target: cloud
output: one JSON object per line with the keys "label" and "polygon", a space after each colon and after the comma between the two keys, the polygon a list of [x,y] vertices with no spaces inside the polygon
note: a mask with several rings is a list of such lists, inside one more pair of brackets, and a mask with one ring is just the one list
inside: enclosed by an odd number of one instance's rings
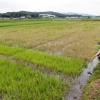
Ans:
{"label": "cloud", "polygon": [[73,12],[93,14],[100,15],[99,8],[100,10],[100,0],[15,0],[17,1],[11,0],[0,0],[0,12],[3,13],[1,12],[16,11],[24,10],[27,11],[50,11],[65,12]]}

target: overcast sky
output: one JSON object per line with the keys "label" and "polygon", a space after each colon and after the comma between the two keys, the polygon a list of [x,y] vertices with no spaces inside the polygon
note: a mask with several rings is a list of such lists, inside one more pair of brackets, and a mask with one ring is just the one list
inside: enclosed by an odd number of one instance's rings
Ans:
{"label": "overcast sky", "polygon": [[37,11],[35,12],[42,11],[52,11],[64,13],[71,12],[80,13],[91,14],[96,15],[100,15],[100,0],[0,0],[0,13],[10,12],[15,11],[33,11],[31,12]]}

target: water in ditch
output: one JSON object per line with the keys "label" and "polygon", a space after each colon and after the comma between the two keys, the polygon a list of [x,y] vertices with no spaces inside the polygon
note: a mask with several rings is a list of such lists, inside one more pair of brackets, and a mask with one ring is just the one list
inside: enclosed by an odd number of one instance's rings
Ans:
{"label": "water in ditch", "polygon": [[[79,76],[74,79],[72,79],[72,84],[73,82],[71,89],[71,90],[65,98],[65,100],[80,100],[80,99],[82,95],[82,90],[85,85],[86,85],[86,81],[88,80],[91,75],[93,71],[94,67],[96,67],[96,66],[98,63],[99,62],[97,56],[94,60],[93,58],[93,61],[89,62],[87,66],[87,68],[84,68],[80,76]],[[10,59],[14,60],[17,61],[11,57],[10,58]],[[60,76],[56,73],[55,72],[56,76]],[[3,57],[3,55],[0,55],[0,57]],[[29,63],[28,63],[29,65],[31,64]],[[33,66],[33,65],[34,64],[30,65]],[[91,73],[88,73],[89,72]]]}
{"label": "water in ditch", "polygon": [[91,75],[93,71],[94,67],[96,67],[96,66],[98,63],[99,62],[97,57],[92,60],[94,61],[89,62],[87,68],[84,68],[83,71],[80,76],[76,77],[73,81],[73,86],[72,84],[71,90],[67,96],[66,95],[66,100],[80,100],[80,99],[82,95],[82,90],[85,85],[86,85],[86,81],[88,80]]}

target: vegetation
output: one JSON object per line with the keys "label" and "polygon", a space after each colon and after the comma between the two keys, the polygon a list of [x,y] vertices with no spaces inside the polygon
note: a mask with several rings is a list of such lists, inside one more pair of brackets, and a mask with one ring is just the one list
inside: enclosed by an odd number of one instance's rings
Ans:
{"label": "vegetation", "polygon": [[93,74],[88,81],[88,82],[84,90],[84,94],[82,98],[82,100],[100,100],[100,61],[98,65],[95,69],[94,68]]}
{"label": "vegetation", "polygon": [[[45,69],[49,68],[47,69],[53,70],[56,72],[64,73],[70,76],[73,75],[77,75],[81,72],[83,67],[84,67],[84,60],[89,60],[89,58],[97,52],[98,48],[98,44],[100,41],[99,36],[100,38],[100,21],[95,20],[91,20],[71,19],[42,19],[22,20],[16,19],[18,20],[0,20],[0,54],[3,55],[8,56],[12,56],[16,59],[25,61],[33,63],[36,66],[42,67]],[[27,98],[30,100],[34,97],[35,100],[49,100],[47,99],[56,100],[61,100],[64,98],[65,90],[67,93],[69,89],[69,85],[68,82],[63,82],[60,78],[60,76],[58,77],[45,74],[39,71],[35,71],[28,67],[20,65],[8,60],[9,59],[2,59],[4,58],[0,59],[0,99],[20,100],[24,100]],[[97,72],[100,72],[98,68],[94,73],[96,73],[90,81],[95,80],[95,76],[97,75],[99,79],[99,74],[98,76]],[[77,98],[77,94],[74,94],[74,97]],[[99,99],[99,95],[98,97],[94,99]],[[85,92],[88,93],[90,93],[90,91]],[[84,98],[86,96],[88,94],[85,94]],[[89,99],[92,100],[93,98]]]}
{"label": "vegetation", "polygon": [[32,12],[34,13],[31,12],[22,11],[18,12],[9,12],[0,14],[0,17],[5,18],[20,18],[21,16],[25,16],[26,17],[31,16],[33,18],[39,18],[39,14]]}
{"label": "vegetation", "polygon": [[69,57],[65,57],[51,54],[45,53],[43,53],[39,51],[27,50],[28,49],[15,48],[7,46],[4,46],[0,45],[0,54],[11,55],[18,59],[21,59],[26,61],[31,62],[35,65],[39,66],[43,67],[42,66],[50,68],[56,70],[56,71],[65,73],[69,75],[72,75],[79,74],[84,66],[84,61],[82,59]]}
{"label": "vegetation", "polygon": [[45,75],[42,73],[38,71],[35,71],[28,67],[19,65],[14,62],[11,61],[7,59],[1,59],[0,57],[0,99],[7,100],[38,100],[57,100],[55,99],[60,100],[64,97],[64,93],[66,93],[69,89],[69,85],[67,81],[63,82],[58,78],[52,75],[52,76]]}
{"label": "vegetation", "polygon": [[[98,42],[100,42],[100,38],[99,40],[100,34],[100,21],[82,20],[83,21],[76,19],[78,20],[72,20],[58,19],[52,20],[44,19],[42,20],[9,20],[5,22],[5,20],[1,20],[0,24],[2,27],[0,27],[0,43],[10,45],[17,47],[24,47],[30,49],[35,49],[37,50],[50,52],[63,55],[65,56],[78,57],[86,60],[90,60],[88,59],[97,52],[98,48]],[[7,27],[3,27],[5,26],[7,26]],[[8,27],[9,25],[11,27]],[[39,24],[40,23],[42,24]],[[21,25],[22,24],[24,25]]]}
{"label": "vegetation", "polygon": [[[82,15],[77,14],[73,14],[69,15],[68,13],[68,15],[56,12],[49,11],[45,12],[30,12],[24,11],[21,11],[17,12],[11,12],[3,13],[1,14],[0,12],[0,17],[7,18],[20,18],[21,16],[25,16],[27,18],[40,18],[39,14],[50,14],[55,15],[55,16],[60,18],[73,17],[82,17]],[[29,16],[31,17],[28,17]]]}
{"label": "vegetation", "polygon": [[38,20],[40,21],[34,20],[5,20],[4,23],[1,19],[0,23],[1,21],[0,26],[1,27],[15,26],[26,25],[37,24],[41,24],[50,23],[51,21],[52,20],[48,20],[44,19],[46,20]]}

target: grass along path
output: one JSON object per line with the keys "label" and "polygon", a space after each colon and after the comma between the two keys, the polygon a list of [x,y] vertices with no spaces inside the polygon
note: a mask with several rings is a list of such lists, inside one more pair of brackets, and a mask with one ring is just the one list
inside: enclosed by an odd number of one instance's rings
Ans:
{"label": "grass along path", "polygon": [[62,100],[64,96],[64,93],[67,93],[69,89],[69,85],[67,81],[64,82],[52,75],[53,76],[47,75],[45,75],[42,73],[41,72],[32,70],[30,67],[22,66],[14,62],[7,59],[1,59],[0,57],[0,99],[5,100],[36,100]]}
{"label": "grass along path", "polygon": [[84,89],[83,95],[81,100],[100,100],[100,61],[99,63],[95,69],[94,68],[93,74],[88,81],[87,84]]}
{"label": "grass along path", "polygon": [[75,58],[67,57],[56,55],[45,53],[39,51],[35,51],[22,48],[9,47],[9,46],[0,45],[0,54],[10,55],[16,57],[14,58],[20,59],[33,63],[35,65],[42,67],[46,67],[56,71],[66,73],[68,75],[75,75],[79,74],[84,66],[84,62],[83,60],[79,58]]}

